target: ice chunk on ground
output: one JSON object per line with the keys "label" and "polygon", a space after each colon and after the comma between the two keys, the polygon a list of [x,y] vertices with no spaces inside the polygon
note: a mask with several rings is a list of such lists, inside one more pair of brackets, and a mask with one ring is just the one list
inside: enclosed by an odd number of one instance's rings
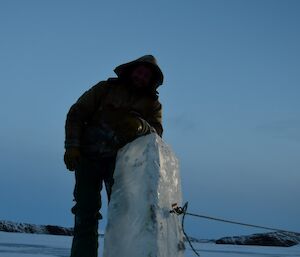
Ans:
{"label": "ice chunk on ground", "polygon": [[177,203],[180,207],[182,203],[181,183],[178,160],[170,147],[155,133],[140,137],[120,149],[118,153],[114,178],[115,181],[112,190],[111,200],[108,209],[108,222],[106,228],[104,242],[104,257],[118,257],[122,256],[139,257],[182,257],[184,253],[183,235],[181,225],[181,217],[171,213],[170,210],[173,203]]}

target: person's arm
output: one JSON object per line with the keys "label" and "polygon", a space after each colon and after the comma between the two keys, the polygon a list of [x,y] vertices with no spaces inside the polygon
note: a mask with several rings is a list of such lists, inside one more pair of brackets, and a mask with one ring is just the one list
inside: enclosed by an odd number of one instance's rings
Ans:
{"label": "person's arm", "polygon": [[82,94],[76,102],[72,105],[67,114],[65,125],[65,148],[76,147],[80,147],[80,139],[83,126],[86,121],[88,121],[100,105],[101,99],[104,93],[105,89],[103,85],[105,82],[101,80],[100,82]]}
{"label": "person's arm", "polygon": [[153,108],[149,114],[149,115],[147,118],[147,122],[153,127],[154,127],[157,133],[161,138],[163,133],[162,118],[162,107],[161,103],[157,100],[154,104]]}
{"label": "person's arm", "polygon": [[67,114],[65,126],[65,148],[64,161],[66,166],[69,171],[74,171],[79,163],[81,157],[80,148],[80,139],[82,130],[84,125],[91,117],[98,108],[104,94],[105,90],[103,86],[104,82],[101,81],[83,94],[79,98],[71,107]]}

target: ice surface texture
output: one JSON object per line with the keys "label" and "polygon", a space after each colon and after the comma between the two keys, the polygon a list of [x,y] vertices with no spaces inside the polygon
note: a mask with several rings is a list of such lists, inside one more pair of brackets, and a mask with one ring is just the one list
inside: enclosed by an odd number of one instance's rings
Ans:
{"label": "ice surface texture", "polygon": [[[72,237],[68,236],[59,236],[23,233],[16,233],[0,232],[0,256],[3,257],[69,257]],[[234,245],[219,245],[212,243],[194,243],[195,248],[200,249],[200,257],[300,257],[300,245],[289,247],[277,247]],[[190,250],[185,250],[186,257],[195,257],[195,254]],[[99,249],[99,257],[102,256],[102,246]],[[100,239],[100,245],[104,245],[101,237]]]}
{"label": "ice surface texture", "polygon": [[104,242],[104,257],[118,257],[122,256],[139,257],[182,257],[184,253],[183,233],[181,227],[181,218],[174,214],[170,213],[171,205],[176,202],[180,207],[182,203],[181,183],[178,160],[168,145],[157,134],[153,133],[148,135],[140,137],[120,149],[118,153],[114,178],[115,181],[112,190],[111,200],[108,209],[108,222],[106,228]]}

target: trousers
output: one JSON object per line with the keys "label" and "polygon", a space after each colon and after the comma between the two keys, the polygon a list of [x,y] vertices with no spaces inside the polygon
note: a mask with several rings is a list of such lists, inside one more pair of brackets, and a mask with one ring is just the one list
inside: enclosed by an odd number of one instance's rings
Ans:
{"label": "trousers", "polygon": [[72,207],[71,212],[75,215],[74,228],[74,233],[71,250],[71,257],[97,257],[99,244],[98,241],[98,225],[99,221],[102,217],[100,210],[102,205],[101,196],[101,192],[104,183],[109,203],[113,182],[113,175],[115,167],[116,155],[107,157],[97,157],[81,156],[78,166],[75,170],[75,185],[73,193],[76,204]]}

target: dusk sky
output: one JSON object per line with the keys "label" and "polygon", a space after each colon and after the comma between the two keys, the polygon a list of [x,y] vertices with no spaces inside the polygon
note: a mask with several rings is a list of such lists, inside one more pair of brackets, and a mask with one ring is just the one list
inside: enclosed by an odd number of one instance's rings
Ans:
{"label": "dusk sky", "polygon": [[[146,54],[154,54],[166,78],[159,90],[163,109],[164,141],[170,145],[179,159],[184,201],[189,201],[189,212],[296,231],[300,232],[300,185],[300,0],[246,0],[128,1],[64,1],[2,0],[0,4],[0,83],[1,87],[0,102],[1,135],[0,152],[0,219],[40,224],[54,224],[73,227],[73,216],[70,211],[73,197],[74,174],[66,169],[63,162],[64,146],[64,127],[66,115],[70,107],[84,91],[100,81],[115,76],[113,69],[118,65],[132,60]],[[201,238],[214,238],[225,235],[249,234],[253,232],[266,232],[190,217],[186,217],[186,231],[189,235]],[[101,213],[106,217],[106,199]],[[106,218],[99,224],[103,231]]]}

